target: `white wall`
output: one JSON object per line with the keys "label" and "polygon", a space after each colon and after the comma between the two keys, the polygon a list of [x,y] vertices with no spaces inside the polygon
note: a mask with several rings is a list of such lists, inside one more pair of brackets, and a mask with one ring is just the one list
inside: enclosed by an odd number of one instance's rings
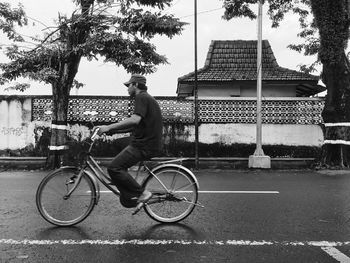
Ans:
{"label": "white wall", "polygon": [[[296,87],[292,85],[280,84],[282,85],[267,85],[263,86],[262,91],[262,96],[265,97],[296,97]],[[256,85],[252,85],[250,86],[245,86],[245,87],[241,89],[241,97],[256,97],[257,95],[257,90]]]}
{"label": "white wall", "polygon": [[31,120],[31,98],[24,98],[10,97],[0,101],[0,150],[9,149],[20,149],[35,143],[33,130]]}
{"label": "white wall", "polygon": [[[257,92],[256,83],[246,84],[241,84],[238,82],[229,84],[211,85],[200,84],[198,91],[198,97],[222,97],[224,98],[237,97],[245,98],[243,97],[256,97]],[[264,84],[262,90],[262,97],[296,97],[296,86],[292,84]]]}
{"label": "white wall", "polygon": [[[21,149],[32,144],[35,145],[35,137],[34,130],[38,127],[50,127],[50,122],[31,122],[31,97],[14,97],[0,98],[0,150],[8,149],[13,150]],[[318,125],[294,124],[267,124],[263,126],[263,144],[268,145],[306,146],[315,146],[320,147],[323,142],[323,134],[321,129]],[[202,123],[199,128],[199,140],[203,143],[214,143],[233,144],[237,143],[248,144],[255,144],[256,127],[255,124],[226,123]],[[195,139],[194,124],[185,125],[184,136],[179,135],[178,139],[183,140],[187,140],[193,142]],[[77,131],[80,126],[70,129],[73,136]]]}
{"label": "white wall", "polygon": [[[320,147],[323,143],[323,136],[322,129],[317,125],[279,124],[267,124],[262,126],[262,143],[266,145],[275,145],[298,146],[315,146]],[[242,144],[252,144],[256,143],[256,124],[202,124],[199,128],[199,138],[200,142],[207,143],[209,144],[219,142],[228,145],[235,143]],[[194,135],[190,137],[194,142]]]}

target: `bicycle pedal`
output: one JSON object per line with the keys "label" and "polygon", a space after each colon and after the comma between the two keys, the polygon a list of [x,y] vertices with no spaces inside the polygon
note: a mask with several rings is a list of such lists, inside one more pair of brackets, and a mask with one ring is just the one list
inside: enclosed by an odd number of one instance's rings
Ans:
{"label": "bicycle pedal", "polygon": [[196,203],[195,204],[195,205],[201,207],[201,208],[205,208],[205,206],[198,202]]}
{"label": "bicycle pedal", "polygon": [[139,203],[136,207],[136,208],[132,214],[133,215],[135,215],[144,207],[145,203],[141,202],[143,203]]}

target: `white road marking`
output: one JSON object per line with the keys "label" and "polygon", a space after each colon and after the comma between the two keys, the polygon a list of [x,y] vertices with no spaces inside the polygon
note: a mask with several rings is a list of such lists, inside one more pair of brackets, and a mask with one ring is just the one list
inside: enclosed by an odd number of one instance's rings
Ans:
{"label": "white road marking", "polygon": [[[279,191],[198,191],[198,193],[211,194],[279,194]],[[103,190],[99,192],[102,193],[112,193],[111,191],[107,190]],[[187,192],[185,191],[178,191],[181,192]]]}
{"label": "white road marking", "polygon": [[207,193],[212,194],[210,193],[217,194],[279,194],[279,191],[197,191],[200,193]]}
{"label": "white road marking", "polygon": [[348,246],[350,245],[350,241],[343,242],[325,241],[263,241],[239,240],[173,240],[137,239],[127,240],[123,239],[119,240],[89,240],[91,239],[79,240],[68,239],[62,240],[34,240],[26,239],[22,240],[8,239],[0,239],[0,244],[15,245],[87,245],[103,245],[101,246],[110,245],[116,246],[129,245],[136,245],[140,246],[147,245],[155,245],[159,246],[166,245],[201,245],[224,246],[292,246],[296,247],[305,246],[319,247],[330,256],[341,263],[350,263],[350,258],[334,247]]}
{"label": "white road marking", "polygon": [[350,258],[341,252],[337,249],[333,247],[321,247],[321,249],[327,253],[329,255],[338,261],[338,262],[343,263],[350,263]]}
{"label": "white road marking", "polygon": [[[263,240],[259,241],[247,240],[167,240],[145,239],[136,239],[128,240],[124,239],[118,240],[90,240],[92,239],[78,240],[69,239],[61,240],[37,240],[25,239],[21,240],[11,239],[0,239],[0,244],[19,245],[82,245],[86,244],[97,245],[170,245],[174,244],[185,245],[203,245],[226,246],[307,246],[320,247],[328,253],[326,250],[335,252],[335,247],[347,246],[350,245],[350,241],[343,242],[321,241],[267,241]],[[338,255],[342,254],[339,250]]]}

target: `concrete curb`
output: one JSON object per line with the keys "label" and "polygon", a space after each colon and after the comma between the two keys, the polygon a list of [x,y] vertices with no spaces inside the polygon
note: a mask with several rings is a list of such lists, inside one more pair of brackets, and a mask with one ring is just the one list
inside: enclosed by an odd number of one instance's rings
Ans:
{"label": "concrete curb", "polygon": [[[231,158],[219,157],[210,157],[206,158],[199,158],[199,169],[248,169],[248,158],[243,158],[235,157]],[[46,157],[0,157],[0,167],[6,168],[17,169],[41,169],[45,167],[46,161]],[[311,168],[314,162],[315,158],[271,158],[271,169],[304,169]],[[195,158],[189,158],[182,163],[187,167],[192,168],[196,167],[195,166]],[[100,164],[104,166],[108,164],[113,158],[96,158],[96,160],[100,162]],[[164,157],[154,158],[159,161],[170,160],[175,158]]]}

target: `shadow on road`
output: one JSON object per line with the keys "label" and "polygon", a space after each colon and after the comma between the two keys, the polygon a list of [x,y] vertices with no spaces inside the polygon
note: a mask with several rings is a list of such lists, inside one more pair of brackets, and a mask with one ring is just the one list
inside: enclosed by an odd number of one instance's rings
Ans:
{"label": "shadow on road", "polygon": [[77,226],[72,226],[70,227],[53,227],[47,228],[42,231],[39,231],[36,237],[38,239],[48,240],[49,239],[67,239],[82,240],[86,240],[91,239],[91,236],[89,236],[83,227]]}
{"label": "shadow on road", "polygon": [[143,239],[141,240],[150,239],[155,239],[160,240],[164,239],[169,240],[195,240],[200,239],[205,236],[193,228],[184,224],[162,224],[157,224],[150,227],[146,229],[140,234],[129,233],[125,234],[122,238],[127,240],[138,239]]}

